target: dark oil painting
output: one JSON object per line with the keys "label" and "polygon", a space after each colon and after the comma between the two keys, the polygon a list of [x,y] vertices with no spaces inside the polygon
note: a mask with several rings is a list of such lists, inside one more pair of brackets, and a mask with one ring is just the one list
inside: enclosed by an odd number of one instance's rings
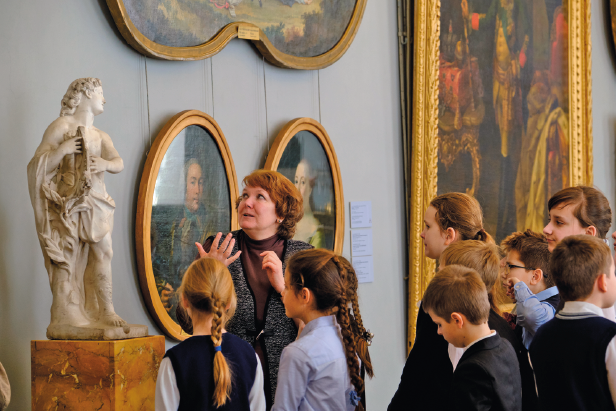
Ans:
{"label": "dark oil painting", "polygon": [[161,164],[154,191],[151,224],[151,247],[152,265],[158,293],[165,308],[172,319],[177,322],[176,309],[178,303],[177,290],[181,283],[185,271],[198,255],[195,242],[203,243],[206,238],[219,232],[229,232],[231,228],[231,203],[225,166],[216,142],[206,129],[196,125],[191,125],[182,130],[175,138],[167,150]]}
{"label": "dark oil painting", "polygon": [[484,209],[485,227],[499,241],[512,232],[529,228],[541,233],[547,218],[546,204],[550,196],[569,184],[568,37],[567,3],[560,0],[442,0],[439,66],[438,159],[438,194],[454,191],[466,192],[476,197]]}
{"label": "dark oil painting", "polygon": [[303,197],[304,215],[301,221],[297,224],[294,239],[304,241],[312,245],[316,248],[324,248],[333,250],[334,244],[336,220],[335,196],[332,172],[327,155],[318,138],[309,131],[303,130],[294,135],[285,148],[278,166],[278,171],[294,183]]}

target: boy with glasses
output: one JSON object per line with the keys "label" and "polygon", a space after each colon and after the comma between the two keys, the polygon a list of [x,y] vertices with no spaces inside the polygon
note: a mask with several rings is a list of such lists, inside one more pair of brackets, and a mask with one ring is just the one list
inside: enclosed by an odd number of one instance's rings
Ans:
{"label": "boy with glasses", "polygon": [[501,248],[506,254],[506,276],[504,284],[507,288],[507,294],[516,301],[515,331],[521,336],[524,346],[528,349],[533,338],[539,327],[553,318],[560,299],[557,288],[552,277],[549,272],[551,254],[548,248],[548,243],[543,235],[528,230],[524,232],[515,232],[502,241]]}

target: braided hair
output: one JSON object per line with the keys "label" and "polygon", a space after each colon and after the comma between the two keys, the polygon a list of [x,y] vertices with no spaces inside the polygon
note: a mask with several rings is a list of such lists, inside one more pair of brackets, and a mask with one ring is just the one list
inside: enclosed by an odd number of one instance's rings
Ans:
{"label": "braided hair", "polygon": [[178,292],[192,308],[194,318],[196,312],[207,314],[213,314],[211,336],[215,351],[213,365],[213,376],[215,386],[213,400],[215,407],[221,407],[229,400],[232,387],[233,373],[220,348],[222,341],[222,331],[227,320],[232,317],[236,307],[237,299],[233,284],[232,278],[228,270],[222,262],[211,258],[202,258],[193,262],[184,275],[182,282]]}
{"label": "braided hair", "polygon": [[349,312],[349,317],[351,324],[351,328],[354,333],[357,353],[361,360],[366,372],[370,378],[374,378],[374,373],[368,349],[369,341],[367,337],[369,333],[364,326],[359,307],[357,291],[358,289],[358,281],[356,273],[349,261],[343,257],[334,256],[334,260],[342,277],[343,273],[346,278],[347,300],[351,302],[352,312]]}
{"label": "braided hair", "polygon": [[[294,293],[298,294],[303,288],[309,289],[315,297],[316,310],[323,312],[335,312],[337,321],[341,331],[349,375],[356,392],[361,394],[364,390],[364,382],[360,374],[360,366],[357,353],[356,334],[353,329],[349,308],[349,293],[348,289],[349,281],[348,261],[329,250],[321,249],[311,249],[298,252],[291,257],[287,264],[287,270],[290,276],[290,283]],[[356,410],[363,411],[363,406],[358,402]]]}

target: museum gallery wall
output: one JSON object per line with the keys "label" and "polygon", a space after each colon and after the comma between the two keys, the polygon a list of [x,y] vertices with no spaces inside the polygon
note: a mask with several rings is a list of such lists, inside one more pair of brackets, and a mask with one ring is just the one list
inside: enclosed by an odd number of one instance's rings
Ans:
{"label": "museum gallery wall", "polygon": [[465,192],[478,199],[484,210],[484,227],[499,242],[509,233],[529,228],[541,232],[547,220],[547,201],[552,194],[567,186],[593,183],[590,60],[590,1],[557,0],[553,1],[498,0],[482,2],[421,0],[416,2],[413,15],[408,5],[401,21],[405,28],[414,32],[414,43],[401,50],[405,58],[402,71],[406,93],[403,110],[407,120],[406,167],[409,219],[409,243],[408,350],[414,341],[418,302],[434,272],[435,262],[426,258],[419,234],[423,228],[423,214],[433,196],[452,191]]}

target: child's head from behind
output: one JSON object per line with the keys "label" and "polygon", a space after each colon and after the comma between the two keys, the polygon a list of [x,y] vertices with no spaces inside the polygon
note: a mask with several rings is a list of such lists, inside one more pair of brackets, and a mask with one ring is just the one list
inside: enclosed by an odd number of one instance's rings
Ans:
{"label": "child's head from behind", "polygon": [[476,199],[466,194],[460,193],[448,193],[437,196],[433,199],[425,213],[424,220],[424,229],[421,234],[424,244],[426,256],[433,259],[438,259],[445,248],[457,240],[470,240],[493,241],[483,228],[483,216],[481,207]]}
{"label": "child's head from behind", "polygon": [[485,285],[489,297],[490,307],[498,312],[496,297],[496,291],[494,287],[498,279],[500,264],[500,255],[498,247],[494,243],[475,240],[468,240],[455,242],[445,249],[441,255],[439,262],[441,271],[445,267],[451,265],[460,265],[475,270],[479,275]]}
{"label": "child's head from behind", "polygon": [[220,348],[222,341],[222,330],[227,320],[233,316],[236,306],[237,299],[231,275],[225,265],[221,262],[212,258],[202,258],[193,262],[185,273],[178,291],[183,305],[187,310],[192,320],[194,329],[197,323],[205,316],[213,315],[211,331],[211,338],[215,347],[214,364],[214,379],[215,383],[214,402],[217,407],[224,405],[229,398],[232,386],[232,373]]}
{"label": "child's head from behind", "polygon": [[363,381],[360,375],[359,363],[356,353],[357,348],[356,339],[351,327],[348,307],[349,303],[347,288],[350,263],[343,257],[325,249],[312,249],[298,252],[289,259],[285,274],[285,288],[282,294],[287,316],[291,318],[306,318],[310,312],[317,312],[323,315],[335,313],[343,338],[349,372],[353,384],[358,393],[363,391]]}
{"label": "child's head from behind", "polygon": [[551,271],[563,301],[582,301],[593,299],[602,308],[613,306],[616,299],[616,278],[614,274],[614,263],[608,246],[599,238],[586,235],[577,235],[564,238],[555,248],[551,257]]}
{"label": "child's head from behind", "polygon": [[595,236],[604,240],[611,226],[612,214],[608,200],[600,191],[593,187],[581,186],[564,188],[552,196],[548,202],[549,220],[543,231],[547,238],[550,252],[554,249],[557,243],[567,236],[573,235],[584,234]]}
{"label": "child's head from behind", "polygon": [[536,233],[530,230],[523,232],[515,232],[504,239],[501,243],[501,248],[506,255],[507,273],[508,278],[514,277],[525,283],[527,286],[540,288],[541,290],[549,288],[555,285],[553,277],[550,273],[550,262],[551,254],[548,248],[548,242],[543,234]]}
{"label": "child's head from behind", "polygon": [[438,333],[444,337],[448,342],[457,347],[463,347],[470,342],[467,338],[470,330],[487,322],[491,310],[485,285],[478,273],[473,269],[459,265],[449,265],[440,270],[431,281],[423,297],[422,304],[423,309],[427,312],[438,326]]}

